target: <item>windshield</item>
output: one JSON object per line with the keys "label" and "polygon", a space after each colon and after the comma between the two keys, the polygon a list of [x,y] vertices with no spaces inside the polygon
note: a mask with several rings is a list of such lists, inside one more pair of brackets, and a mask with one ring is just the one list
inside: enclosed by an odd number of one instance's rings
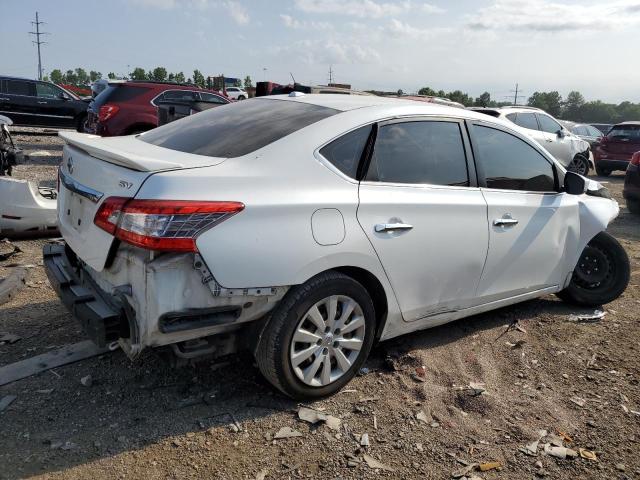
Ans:
{"label": "windshield", "polygon": [[293,101],[268,99],[252,99],[221,106],[157,128],[138,137],[142,141],[162,147],[183,152],[214,157],[232,158],[242,156],[257,150],[309,125],[336,114],[339,110]]}

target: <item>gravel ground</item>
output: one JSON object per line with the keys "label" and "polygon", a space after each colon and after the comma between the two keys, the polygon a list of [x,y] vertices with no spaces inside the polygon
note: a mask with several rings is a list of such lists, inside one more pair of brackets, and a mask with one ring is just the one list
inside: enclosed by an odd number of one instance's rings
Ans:
{"label": "gravel ground", "polygon": [[[337,478],[350,479],[372,478],[441,479],[464,474],[465,465],[499,463],[499,467],[485,471],[471,470],[465,476],[492,479],[552,478],[557,479],[640,478],[640,413],[640,340],[638,318],[640,304],[640,218],[623,210],[609,230],[623,243],[632,261],[631,285],[621,298],[606,306],[606,317],[595,323],[573,322],[569,315],[582,312],[550,296],[385,342],[376,348],[366,366],[368,370],[334,397],[307,405],[342,421],[337,430],[322,422],[312,425],[298,418],[299,405],[279,395],[262,379],[249,355],[237,355],[230,363],[171,369],[151,350],[133,364],[119,351],[48,371],[0,388],[0,398],[13,394],[17,397],[0,415],[0,478],[204,478],[237,479]],[[41,265],[42,240],[15,241],[24,252],[0,264],[0,276],[8,275],[10,263],[32,264],[26,288],[0,308],[0,330],[23,337],[13,344],[0,344],[0,367],[84,339],[83,334],[51,290]],[[52,183],[62,141],[55,136],[24,132],[15,138],[27,151],[50,150],[54,156],[31,158],[30,164],[16,168],[15,177]],[[597,461],[579,457],[562,459],[542,453],[542,445],[548,443],[596,453]],[[622,176],[618,174],[604,180],[621,203]],[[273,439],[283,426],[301,433],[295,438]],[[540,447],[528,455],[520,450],[539,439]],[[87,387],[80,380],[90,374]]]}

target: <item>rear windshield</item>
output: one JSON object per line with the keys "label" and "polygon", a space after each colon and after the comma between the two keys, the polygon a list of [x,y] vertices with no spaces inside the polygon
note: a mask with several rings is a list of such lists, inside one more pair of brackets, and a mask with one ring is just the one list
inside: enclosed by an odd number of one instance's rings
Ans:
{"label": "rear windshield", "polygon": [[96,110],[107,102],[112,103],[129,101],[149,91],[150,88],[141,86],[121,85],[108,85],[92,102],[92,106]]}
{"label": "rear windshield", "polygon": [[630,141],[635,143],[640,141],[640,125],[617,125],[612,128],[607,135],[607,138],[613,140],[625,140]]}
{"label": "rear windshield", "polygon": [[340,112],[334,109],[293,101],[268,99],[251,99],[240,102],[229,104],[205,111],[155,129],[144,134],[138,138],[148,143],[173,150],[189,153],[214,157],[232,158],[248,154],[303,128]]}

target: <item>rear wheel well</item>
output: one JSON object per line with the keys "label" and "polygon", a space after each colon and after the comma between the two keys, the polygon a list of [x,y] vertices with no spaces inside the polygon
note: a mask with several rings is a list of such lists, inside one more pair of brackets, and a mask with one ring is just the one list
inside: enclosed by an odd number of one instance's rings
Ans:
{"label": "rear wheel well", "polygon": [[384,328],[386,322],[388,310],[388,304],[386,294],[383,286],[376,276],[366,270],[359,267],[344,266],[331,269],[331,270],[339,272],[352,278],[362,284],[369,294],[373,302],[376,314],[376,332],[375,341],[379,340]]}

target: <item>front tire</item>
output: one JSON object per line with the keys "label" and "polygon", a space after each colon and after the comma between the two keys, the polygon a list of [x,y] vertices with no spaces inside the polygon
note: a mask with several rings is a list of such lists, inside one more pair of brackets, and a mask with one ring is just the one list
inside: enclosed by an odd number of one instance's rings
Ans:
{"label": "front tire", "polygon": [[239,95],[237,99],[239,101],[244,100],[247,98],[243,95]]}
{"label": "front tire", "polygon": [[629,200],[629,198],[626,202],[629,212],[633,214],[640,215],[640,200]]}
{"label": "front tire", "polygon": [[577,154],[569,165],[568,170],[576,173],[583,176],[587,176],[589,172],[590,167],[588,158],[587,158],[582,155]]}
{"label": "front tire", "polygon": [[595,307],[608,303],[616,299],[625,291],[630,279],[630,264],[628,256],[621,244],[612,236],[605,232],[601,232],[592,239],[585,248],[580,257],[576,266],[569,286],[557,294],[564,301],[582,306]]}
{"label": "front tire", "polygon": [[256,359],[259,369],[268,381],[286,395],[298,400],[322,398],[336,393],[352,379],[367,358],[374,340],[376,323],[374,305],[366,289],[352,278],[337,272],[330,271],[314,277],[302,285],[292,288],[275,309],[259,339],[256,351]]}

